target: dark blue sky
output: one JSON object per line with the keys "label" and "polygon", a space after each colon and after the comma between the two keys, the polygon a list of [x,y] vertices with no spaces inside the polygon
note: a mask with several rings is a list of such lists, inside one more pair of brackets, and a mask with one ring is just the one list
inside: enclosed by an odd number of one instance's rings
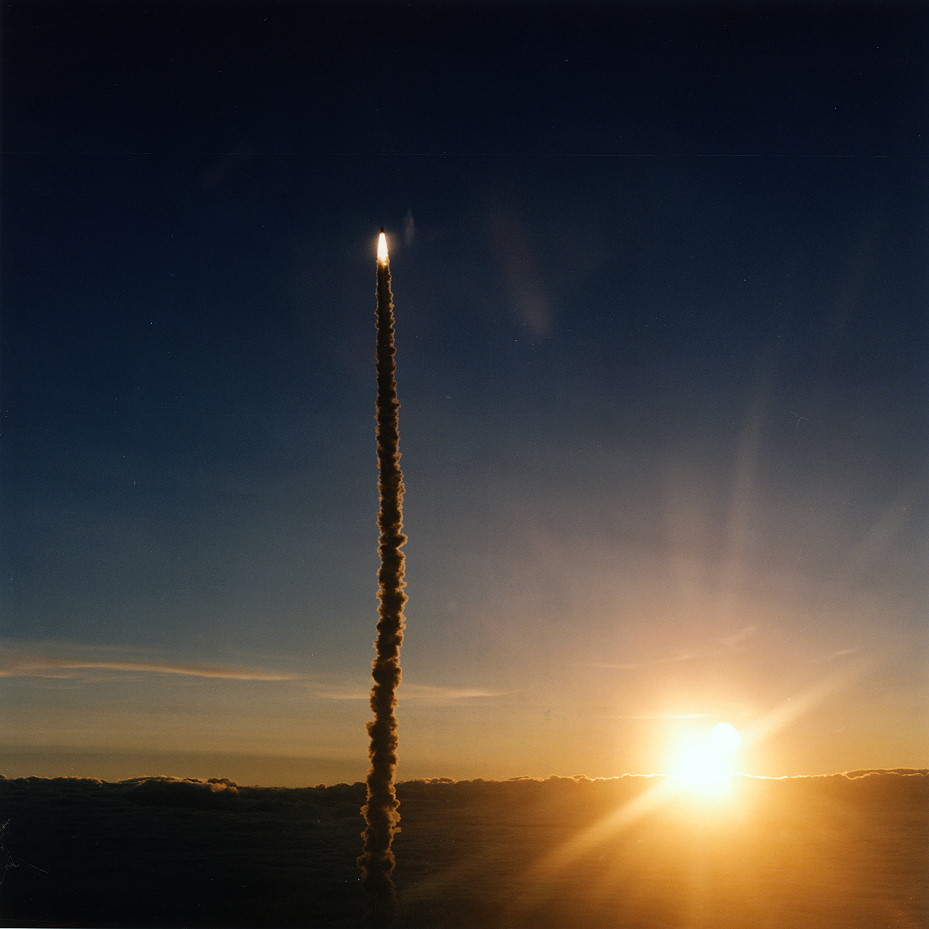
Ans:
{"label": "dark blue sky", "polygon": [[[659,5],[5,3],[3,10],[2,392],[3,640],[9,774],[48,753],[78,771],[80,749],[114,757],[155,750],[185,775],[194,750],[294,758],[308,770],[364,771],[364,695],[374,620],[373,290],[375,233],[387,226],[397,307],[410,596],[403,707],[409,775],[606,774],[657,769],[670,721],[686,715],[755,728],[760,773],[925,763],[926,605],[927,323],[926,12],[917,5]],[[796,722],[777,713],[807,700],[811,708]],[[808,694],[835,677],[830,696]]]}

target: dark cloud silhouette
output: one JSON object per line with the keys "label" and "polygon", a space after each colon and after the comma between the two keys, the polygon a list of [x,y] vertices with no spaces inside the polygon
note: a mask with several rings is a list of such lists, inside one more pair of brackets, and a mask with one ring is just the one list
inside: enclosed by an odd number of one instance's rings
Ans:
{"label": "dark cloud silhouette", "polygon": [[[396,879],[401,901],[395,920],[402,929],[564,927],[623,929],[686,925],[731,929],[772,925],[827,929],[925,925],[929,907],[924,865],[929,844],[929,772],[901,769],[779,779],[741,777],[728,804],[673,800],[626,827],[609,832],[576,859],[550,870],[548,881],[527,880],[542,861],[562,854],[574,838],[631,804],[663,781],[662,777],[568,778],[454,781],[440,777],[396,784],[405,814]],[[10,820],[3,846],[15,859],[34,866],[9,869],[3,884],[0,925],[226,927],[362,927],[366,902],[355,865],[358,808],[367,788],[361,783],[293,789],[242,785],[222,778],[141,777],[110,784],[93,778],[0,778],[0,821]]]}
{"label": "dark cloud silhouette", "polygon": [[193,807],[215,807],[237,794],[237,784],[225,778],[210,779],[206,781],[159,777],[134,779],[123,783],[130,785],[129,797],[134,801],[148,804]]}
{"label": "dark cloud silhouette", "polygon": [[403,546],[405,542],[402,507],[404,488],[399,449],[399,403],[397,395],[393,306],[389,260],[382,229],[377,264],[377,379],[376,430],[380,504],[378,513],[380,567],[378,577],[379,616],[372,669],[374,681],[370,700],[374,718],[368,725],[370,743],[366,801],[362,811],[365,819],[364,850],[358,861],[364,887],[370,900],[369,918],[373,925],[386,926],[392,922],[397,904],[393,875],[395,860],[392,844],[395,833],[399,831],[399,806],[394,783],[398,757],[397,689],[401,681],[400,650],[403,640],[405,592]]}
{"label": "dark cloud silhouette", "polygon": [[357,811],[365,793],[363,784],[290,790],[241,786],[222,778],[201,781],[174,777],[140,778],[115,783],[69,778],[0,780],[0,812],[10,823],[7,846],[14,858],[26,860],[43,871],[17,867],[4,883],[0,925],[147,926],[323,926],[345,918],[349,926],[361,924],[361,894],[354,860],[357,842]]}

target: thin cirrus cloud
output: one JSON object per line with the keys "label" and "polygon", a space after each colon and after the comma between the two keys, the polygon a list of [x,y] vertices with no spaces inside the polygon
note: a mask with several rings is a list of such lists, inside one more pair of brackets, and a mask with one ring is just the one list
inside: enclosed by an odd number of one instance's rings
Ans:
{"label": "thin cirrus cloud", "polygon": [[708,647],[696,650],[680,651],[670,655],[625,662],[603,662],[589,663],[584,666],[614,670],[631,671],[684,662],[688,662],[718,654],[721,650],[738,652],[747,649],[756,638],[758,631],[758,625],[750,625],[742,628],[730,635],[716,640]]}
{"label": "thin cirrus cloud", "polygon": [[[293,682],[309,686],[318,698],[340,701],[369,699],[369,688],[362,680],[355,684],[327,683],[309,675],[263,668],[226,666],[196,663],[171,663],[134,656],[119,656],[110,648],[102,647],[102,651],[110,653],[101,658],[76,645],[69,647],[58,644],[53,648],[28,650],[5,643],[0,649],[0,678],[38,678],[58,680],[99,680],[97,672],[125,672],[253,682]],[[405,701],[431,705],[447,705],[473,699],[500,696],[496,691],[461,687],[446,687],[409,683],[403,683],[402,694]]]}
{"label": "thin cirrus cloud", "polygon": [[674,663],[690,661],[700,657],[702,653],[684,653],[668,657],[644,660],[636,662],[595,662],[587,663],[583,666],[614,670],[636,670]]}
{"label": "thin cirrus cloud", "polygon": [[[400,694],[402,701],[433,705],[446,705],[466,700],[481,698],[491,698],[501,696],[501,692],[472,688],[441,687],[403,682],[401,686]],[[336,685],[320,688],[317,695],[326,698],[336,700],[368,700],[370,696],[368,688],[363,684],[356,685]]]}
{"label": "thin cirrus cloud", "polygon": [[298,679],[298,675],[259,669],[224,667],[205,665],[182,665],[143,661],[79,659],[59,657],[21,656],[5,657],[0,665],[0,677],[37,677],[59,679],[79,678],[89,671],[116,671],[179,675],[206,678],[257,681],[285,681]]}

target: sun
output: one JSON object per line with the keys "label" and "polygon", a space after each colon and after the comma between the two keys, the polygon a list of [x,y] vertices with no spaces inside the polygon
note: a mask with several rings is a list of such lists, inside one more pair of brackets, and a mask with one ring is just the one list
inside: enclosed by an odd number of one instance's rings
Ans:
{"label": "sun", "polygon": [[719,722],[708,732],[689,731],[683,734],[672,755],[671,766],[671,776],[676,786],[685,791],[703,796],[718,797],[727,794],[741,740],[739,732],[728,722]]}

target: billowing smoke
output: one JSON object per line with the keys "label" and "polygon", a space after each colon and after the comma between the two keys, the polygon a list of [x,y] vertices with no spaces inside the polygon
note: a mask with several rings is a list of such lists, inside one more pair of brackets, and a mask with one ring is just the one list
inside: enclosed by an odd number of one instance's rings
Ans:
{"label": "billowing smoke", "polygon": [[399,450],[399,405],[396,388],[394,322],[390,269],[385,237],[382,229],[379,243],[377,266],[377,380],[376,429],[379,487],[379,534],[378,618],[371,698],[373,720],[367,724],[370,741],[366,804],[362,809],[365,820],[364,850],[358,862],[369,904],[369,920],[372,926],[388,926],[396,915],[397,899],[392,876],[395,864],[392,842],[400,822],[399,807],[395,789],[395,775],[398,757],[397,689],[401,679],[400,656],[404,624],[404,556],[401,549],[407,539],[402,530],[402,503],[404,491]]}

